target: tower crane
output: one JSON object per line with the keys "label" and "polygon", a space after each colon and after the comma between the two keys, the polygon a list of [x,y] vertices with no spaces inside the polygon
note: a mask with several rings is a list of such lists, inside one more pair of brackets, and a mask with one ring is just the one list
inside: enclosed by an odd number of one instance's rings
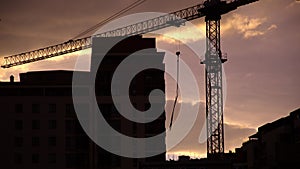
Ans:
{"label": "tower crane", "polygon": [[[193,20],[198,18],[205,17],[206,27],[206,51],[205,58],[201,63],[205,65],[206,93],[206,107],[207,129],[207,158],[220,158],[224,152],[224,137],[223,114],[223,98],[222,75],[222,64],[227,61],[227,56],[223,55],[221,51],[220,40],[220,24],[221,16],[242,6],[258,1],[259,0],[229,0],[225,1],[219,0],[206,0],[204,3],[200,4],[173,12],[157,17],[116,29],[95,35],[97,37],[105,37],[128,36],[143,34],[171,26],[179,26],[184,22]],[[4,63],[0,66],[3,68],[9,68],[15,66],[38,61],[86,49],[91,47],[91,36],[83,38],[72,40],[59,44],[19,54],[4,57]]]}

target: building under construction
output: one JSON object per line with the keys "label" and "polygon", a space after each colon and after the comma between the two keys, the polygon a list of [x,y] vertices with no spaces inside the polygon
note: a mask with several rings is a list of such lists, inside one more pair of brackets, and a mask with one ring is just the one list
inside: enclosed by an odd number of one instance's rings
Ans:
{"label": "building under construction", "polygon": [[[206,49],[205,58],[201,62],[205,67],[206,110],[207,126],[207,158],[214,159],[224,159],[224,124],[223,113],[224,109],[223,96],[223,68],[222,64],[227,61],[227,55],[222,54],[221,45],[221,40],[220,22],[222,15],[226,14],[242,6],[258,1],[259,0],[233,0],[229,1],[221,0],[207,0],[203,3],[150,19],[91,36],[77,39],[72,39],[63,43],[19,54],[4,57],[4,63],[1,67],[6,68],[38,61],[86,49],[93,46],[93,53],[102,52],[97,50],[93,45],[99,43],[100,50],[109,38],[115,38],[135,36],[127,39],[113,47],[107,55],[111,57],[104,58],[103,63],[104,67],[95,66],[99,58],[93,54],[91,70],[93,72],[98,71],[95,82],[95,89],[88,90],[88,92],[96,92],[98,104],[99,108],[106,112],[112,112],[116,110],[115,106],[111,104],[113,99],[110,95],[111,87],[112,75],[114,71],[125,57],[129,54],[145,48],[155,48],[155,40],[141,39],[140,35],[148,33],[168,27],[173,26],[182,26],[185,22],[200,18],[205,16],[206,28]],[[149,70],[140,73],[135,77],[129,90],[131,102],[135,108],[141,111],[147,110],[150,106],[147,97],[151,90],[155,88],[164,90],[164,71]],[[99,161],[103,160],[103,168],[109,167],[113,164],[129,168],[138,162],[128,162],[133,160],[131,159],[125,160],[125,158],[107,154],[96,155],[95,149],[96,145],[90,145],[91,149],[93,153],[88,155],[93,158],[102,157],[108,157],[108,159],[100,158],[98,160],[90,158],[88,162],[78,166],[85,166],[86,163],[91,167],[97,167]],[[145,129],[140,136],[149,136],[164,132],[164,128],[165,112],[158,119],[150,123],[135,128]],[[114,121],[110,117],[106,117],[106,120],[116,124],[115,129],[121,133],[131,136],[133,130],[123,129],[122,124]],[[162,66],[163,54],[154,50],[149,53],[145,53],[144,57],[150,56]],[[119,116],[121,122],[124,122],[124,126],[135,129],[134,124],[121,116]],[[13,158],[18,162],[23,161],[23,155],[16,151]],[[72,159],[64,161],[70,161],[77,162],[79,158],[75,155],[68,156],[64,159]],[[22,136],[13,136],[16,142],[23,144]],[[147,160],[164,159],[164,154],[156,156]],[[66,88],[53,93],[70,93]],[[32,161],[39,161],[39,155],[33,154]],[[40,123],[35,119],[31,119],[33,127]],[[161,140],[161,144],[157,146],[161,148],[165,146],[164,140]],[[23,126],[22,120],[17,119],[18,126]],[[9,90],[4,88],[5,92],[10,96]],[[42,84],[43,81],[36,79],[38,84]],[[52,142],[56,142],[54,138],[48,139]],[[111,162],[111,159],[116,159],[117,162]],[[20,87],[24,84],[21,80]],[[91,80],[87,75],[87,81]],[[5,101],[3,105],[9,105]],[[19,109],[23,108],[18,104]],[[45,95],[46,90],[42,90]],[[57,85],[58,81],[53,84]],[[21,96],[20,92],[17,96]],[[33,103],[35,108],[37,105]],[[94,39],[99,38],[99,41]],[[149,131],[150,134],[145,134]],[[51,157],[55,156],[52,153]]]}
{"label": "building under construction", "polygon": [[[165,152],[153,157],[137,159],[138,158],[125,158],[108,152],[95,144],[86,134],[79,123],[74,110],[74,104],[80,104],[83,109],[87,112],[92,111],[91,103],[87,101],[79,103],[74,103],[72,97],[72,71],[43,71],[39,72],[20,73],[20,82],[14,82],[12,77],[10,82],[0,82],[1,127],[2,138],[1,140],[2,160],[6,161],[1,164],[1,168],[9,168],[13,169],[26,168],[38,169],[43,168],[53,169],[62,168],[74,169],[78,168],[82,169],[93,168],[109,169],[114,168],[124,168],[133,169],[138,168],[139,163],[147,161],[153,161],[160,162],[165,161]],[[163,112],[160,117],[149,123],[136,123],[131,121],[120,115],[113,102],[110,90],[111,82],[113,73],[122,60],[132,53],[142,49],[151,49],[152,52],[143,53],[140,57],[151,57],[164,69],[163,59],[165,54],[156,51],[155,46],[155,39],[151,38],[143,38],[140,36],[136,36],[127,38],[117,44],[105,57],[103,61],[104,67],[99,68],[94,89],[89,82],[90,72],[78,72],[82,78],[82,83],[74,87],[81,88],[81,94],[73,97],[88,97],[92,92],[96,92],[97,100],[102,113],[106,120],[114,129],[123,134],[131,137],[142,138],[150,137],[165,132],[165,113]],[[129,93],[132,105],[141,111],[148,110],[150,106],[148,98],[149,92],[154,89],[165,90],[164,72],[156,70],[146,70],[141,72],[133,79],[129,89]],[[165,147],[165,140],[163,139],[157,147]],[[106,39],[98,38],[98,43],[106,43]],[[155,150],[155,147],[150,148],[145,146],[146,151]],[[95,62],[97,56],[93,56],[92,62]],[[90,116],[86,120],[93,120]],[[117,137],[114,141],[120,142]]]}

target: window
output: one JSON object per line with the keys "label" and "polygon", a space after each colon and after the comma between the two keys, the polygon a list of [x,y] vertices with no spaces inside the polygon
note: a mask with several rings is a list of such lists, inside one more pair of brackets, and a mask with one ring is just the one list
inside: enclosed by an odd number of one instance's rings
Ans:
{"label": "window", "polygon": [[14,163],[17,164],[22,164],[22,160],[23,162],[22,158],[22,154],[18,153],[14,153]]}
{"label": "window", "polygon": [[16,120],[15,123],[15,129],[18,130],[22,130],[23,128],[23,121],[21,120]]}
{"label": "window", "polygon": [[56,121],[57,120],[49,120],[48,123],[48,128],[51,129],[56,129],[57,126]]}
{"label": "window", "polygon": [[74,120],[66,120],[65,123],[65,128],[67,132],[69,132],[75,129],[75,124]]}
{"label": "window", "polygon": [[96,159],[100,162],[97,164],[99,164],[98,168],[102,168],[104,166],[111,166],[111,162],[112,154],[108,152],[104,151],[100,151],[102,152],[98,152],[97,157],[98,155],[98,159]]}
{"label": "window", "polygon": [[23,145],[23,138],[21,137],[15,137],[14,140],[14,145],[17,147],[22,147]]}
{"label": "window", "polygon": [[66,166],[67,168],[71,168],[75,167],[76,163],[76,154],[66,154],[65,157],[66,162]]}
{"label": "window", "polygon": [[[86,168],[87,165],[88,167],[89,163],[89,154],[87,153],[80,153],[76,154],[76,167],[81,168]],[[100,168],[102,168],[101,166]]]}
{"label": "window", "polygon": [[89,141],[88,137],[84,136],[76,136],[74,140],[75,140],[75,146],[77,150],[88,150],[89,145]]}
{"label": "window", "polygon": [[16,104],[15,107],[15,112],[18,113],[23,113],[23,105],[21,104]]}
{"label": "window", "polygon": [[66,104],[66,108],[65,106],[66,110],[66,115],[65,113],[66,117],[72,117],[74,114],[74,108],[72,104]]}
{"label": "window", "polygon": [[49,113],[56,113],[56,104],[49,104]]}
{"label": "window", "polygon": [[32,146],[39,146],[40,144],[40,138],[36,136],[35,136],[33,137],[32,138]]}
{"label": "window", "polygon": [[51,146],[56,146],[56,137],[48,137],[48,145]]}
{"label": "window", "polygon": [[74,147],[74,146],[73,142],[74,138],[73,141],[71,137],[66,137],[65,140],[65,147],[70,148]]}
{"label": "window", "polygon": [[134,167],[138,166],[138,162],[137,158],[134,158],[133,161],[133,165]]}
{"label": "window", "polygon": [[52,163],[50,164],[56,163],[56,154],[54,153],[49,153],[48,156],[48,163]]}
{"label": "window", "polygon": [[121,157],[117,155],[113,155],[115,156],[112,156],[111,161],[112,167],[120,167],[121,163]]}
{"label": "window", "polygon": [[38,120],[32,120],[32,129],[37,130],[35,129],[40,129],[40,121]]}
{"label": "window", "polygon": [[32,113],[40,113],[40,105],[38,104],[32,104]]}
{"label": "window", "polygon": [[39,163],[39,154],[35,153],[36,154],[32,154],[32,163]]}

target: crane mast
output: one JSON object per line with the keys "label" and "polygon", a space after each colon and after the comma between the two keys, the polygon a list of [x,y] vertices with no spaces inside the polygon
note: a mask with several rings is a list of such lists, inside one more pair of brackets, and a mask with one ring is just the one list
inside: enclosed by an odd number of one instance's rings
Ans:
{"label": "crane mast", "polygon": [[206,97],[206,101],[207,139],[207,158],[221,158],[224,153],[224,134],[223,113],[224,109],[223,100],[223,68],[222,64],[227,61],[227,55],[222,55],[220,41],[220,25],[221,15],[225,14],[235,9],[240,6],[257,1],[258,0],[234,0],[230,2],[223,1],[219,0],[208,0],[204,2],[204,8],[199,9],[199,13],[203,13],[205,15],[206,29],[206,49],[205,60],[200,63],[206,64],[205,65]]}
{"label": "crane mast", "polygon": [[222,69],[222,65],[226,60],[222,55],[220,47],[220,17],[206,17],[206,34],[207,38],[206,43],[207,47],[205,57],[205,68],[206,90],[206,101],[207,133],[208,138],[207,143],[207,156],[214,154],[219,154],[224,153],[224,137],[223,114],[223,100]]}
{"label": "crane mast", "polygon": [[[206,28],[206,49],[205,60],[200,63],[205,64],[206,98],[207,142],[207,158],[221,158],[224,153],[224,136],[223,113],[224,109],[223,100],[223,87],[222,64],[227,61],[227,56],[222,55],[220,43],[220,21],[222,15],[234,10],[241,6],[258,1],[259,0],[231,0],[227,1],[215,0],[207,0],[202,4],[200,4],[174,12],[161,16],[106,32],[96,35],[102,37],[128,36],[142,34],[165,28],[171,26],[180,26],[184,20],[193,20],[205,16]],[[67,42],[60,44],[36,50],[15,55],[4,57],[5,63],[0,67],[7,68],[33,62],[85,49],[91,47],[91,37],[87,37],[81,39],[71,40]]]}
{"label": "crane mast", "polygon": [[[222,65],[226,60],[222,55],[220,44],[220,23],[221,15],[212,11],[211,13],[207,14],[205,18],[206,26],[206,51],[204,65],[205,63],[205,70],[206,92],[206,102],[207,134],[207,157],[211,159],[211,155],[221,155],[224,151],[224,136],[223,113],[223,100],[222,69]],[[214,3],[221,3],[217,0],[210,0],[205,3],[208,7]]]}

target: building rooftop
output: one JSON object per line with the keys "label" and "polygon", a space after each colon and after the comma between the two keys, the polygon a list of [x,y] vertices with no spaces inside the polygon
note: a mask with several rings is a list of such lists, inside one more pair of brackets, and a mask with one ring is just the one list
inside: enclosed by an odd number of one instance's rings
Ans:
{"label": "building rooftop", "polygon": [[[51,70],[49,71],[36,71],[21,73],[19,74],[20,78],[20,82],[15,82],[11,80],[10,82],[0,82],[0,86],[13,86],[20,85],[25,86],[30,85],[43,85],[41,86],[48,85],[71,85],[74,71],[60,70]],[[82,83],[85,84],[90,76],[89,72],[77,71],[75,73],[79,73],[82,79]]]}
{"label": "building rooftop", "polygon": [[273,122],[269,123],[266,124],[258,128],[258,132],[267,132],[271,130],[275,129],[284,125],[291,123],[292,119],[294,119],[296,117],[300,118],[300,108],[298,109],[297,109],[290,113],[289,116],[284,117],[277,120]]}

